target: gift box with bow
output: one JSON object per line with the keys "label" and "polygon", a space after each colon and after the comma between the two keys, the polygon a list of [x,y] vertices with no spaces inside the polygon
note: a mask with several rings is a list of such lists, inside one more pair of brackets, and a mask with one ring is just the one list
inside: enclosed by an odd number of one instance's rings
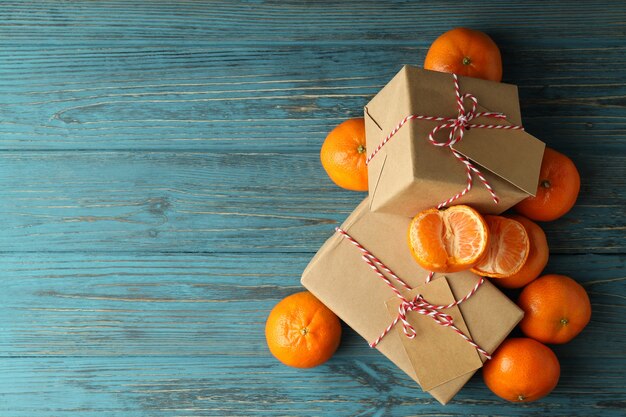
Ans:
{"label": "gift box with bow", "polygon": [[444,405],[457,393],[522,318],[523,312],[492,284],[468,271],[450,274],[433,274],[420,268],[411,256],[406,239],[410,218],[391,214],[370,212],[370,200],[366,198],[326,242],[310,262],[302,275],[302,284],[352,328]]}
{"label": "gift box with bow", "polygon": [[365,113],[370,210],[412,216],[426,208],[456,204],[468,204],[483,213],[498,214],[536,192],[545,144],[524,131],[522,127],[516,86],[405,66],[365,107]]}

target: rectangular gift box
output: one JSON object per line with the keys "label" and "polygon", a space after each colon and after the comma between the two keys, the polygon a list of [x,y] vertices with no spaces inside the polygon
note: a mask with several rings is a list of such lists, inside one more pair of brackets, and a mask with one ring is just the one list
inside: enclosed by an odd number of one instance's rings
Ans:
{"label": "rectangular gift box", "polygon": [[[453,75],[406,66],[365,106],[366,139],[368,155],[375,153],[368,165],[370,210],[413,216],[421,210],[435,206],[462,191],[467,185],[467,166],[453,155],[452,149],[469,160],[481,173],[501,200],[495,204],[489,191],[473,171],[473,189],[452,204],[468,204],[482,213],[498,214],[536,192],[545,144],[522,130],[510,130],[479,127],[465,128],[462,139],[450,147],[433,145],[427,138],[436,126],[450,122],[419,119],[410,119],[378,150],[380,143],[409,115],[441,117],[451,120],[459,116]],[[469,92],[477,101],[476,112],[496,112],[506,115],[506,119],[483,116],[468,120],[468,124],[507,126],[522,125],[516,86],[473,78],[459,76],[458,80],[461,96]],[[433,136],[439,143],[448,141],[451,128],[446,127]],[[470,117],[473,104],[472,98],[466,97],[463,101],[465,118]]]}
{"label": "rectangular gift box", "polygon": [[[338,232],[327,240],[308,265],[302,276],[302,284],[352,328],[370,343],[378,338],[397,315],[399,300],[388,285],[364,261],[358,248]],[[443,404],[451,400],[482,364],[484,357],[450,328],[437,325],[430,317],[410,311],[407,316],[416,333],[415,339],[409,339],[404,333],[400,322],[375,347]],[[344,222],[341,228],[362,245],[410,286],[414,291],[404,290],[404,294],[412,297],[419,293],[430,303],[446,305],[463,297],[474,288],[480,278],[468,271],[450,274],[436,274],[431,283],[425,284],[427,273],[413,259],[407,245],[409,218],[385,213],[374,213],[369,210],[370,201],[366,198]],[[456,326],[487,352],[493,352],[521,319],[524,313],[494,286],[486,280],[471,297],[458,306],[443,311],[453,317]]]}

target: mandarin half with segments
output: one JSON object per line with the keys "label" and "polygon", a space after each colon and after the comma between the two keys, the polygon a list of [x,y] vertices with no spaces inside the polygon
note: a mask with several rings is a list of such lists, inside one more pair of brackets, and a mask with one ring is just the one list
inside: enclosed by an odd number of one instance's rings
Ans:
{"label": "mandarin half with segments", "polygon": [[420,266],[430,271],[439,272],[456,272],[468,269],[478,262],[483,255],[487,247],[489,238],[487,225],[481,215],[469,206],[457,205],[440,211],[436,208],[424,210],[414,217],[410,224],[408,232],[408,242],[411,253]]}
{"label": "mandarin half with segments", "polygon": [[549,248],[545,233],[539,225],[523,216],[509,216],[523,225],[528,235],[530,245],[528,257],[521,269],[517,272],[509,277],[498,279],[494,281],[498,286],[506,288],[519,288],[523,287],[538,277],[547,265],[549,257]]}
{"label": "mandarin half with segments", "polygon": [[529,238],[524,226],[518,221],[500,216],[486,215],[484,218],[488,226],[489,232],[489,244],[485,253],[478,263],[472,268],[472,272],[482,276],[494,278],[503,278],[511,276],[519,271],[524,264],[528,256],[530,247]]}

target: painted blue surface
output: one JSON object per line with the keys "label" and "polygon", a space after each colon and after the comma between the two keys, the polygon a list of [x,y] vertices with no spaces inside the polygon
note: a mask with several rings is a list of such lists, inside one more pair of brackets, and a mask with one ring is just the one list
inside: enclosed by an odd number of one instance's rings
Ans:
{"label": "painted blue surface", "polygon": [[[625,275],[626,97],[626,7],[618,2],[438,2],[218,2],[112,1],[90,2],[0,2],[0,211],[4,227],[0,237],[0,417],[376,415],[623,416],[626,405]],[[359,115],[363,106],[404,63],[421,64],[429,44],[440,33],[459,24],[485,30],[502,46],[505,81],[518,84],[525,128],[573,159],[582,174],[581,196],[575,208],[562,219],[544,225],[552,252],[546,271],[571,275],[589,290],[594,312],[590,326],[574,342],[554,348],[562,364],[561,382],[551,395],[536,403],[516,406],[497,399],[476,375],[449,405],[442,407],[347,327],[338,354],[320,368],[303,371],[281,366],[267,351],[263,333],[264,320],[276,301],[300,289],[299,276],[314,252],[364,196],[335,188],[320,166],[317,152],[327,132],[345,118]]]}

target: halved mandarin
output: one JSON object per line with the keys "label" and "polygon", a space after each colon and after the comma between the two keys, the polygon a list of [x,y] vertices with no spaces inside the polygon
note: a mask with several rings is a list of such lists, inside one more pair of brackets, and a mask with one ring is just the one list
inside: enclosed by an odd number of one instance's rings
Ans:
{"label": "halved mandarin", "polygon": [[439,272],[456,272],[468,269],[475,265],[485,253],[489,238],[487,225],[481,215],[469,206],[457,205],[441,211],[435,208],[424,210],[414,217],[409,226],[408,237],[409,248],[413,256],[420,266],[430,271]]}
{"label": "halved mandarin", "polygon": [[512,276],[520,270],[526,261],[530,250],[530,241],[525,228],[521,223],[512,219],[499,216],[483,216],[488,226],[490,239],[487,250],[481,259],[471,270],[478,275],[494,278],[504,278]]}

